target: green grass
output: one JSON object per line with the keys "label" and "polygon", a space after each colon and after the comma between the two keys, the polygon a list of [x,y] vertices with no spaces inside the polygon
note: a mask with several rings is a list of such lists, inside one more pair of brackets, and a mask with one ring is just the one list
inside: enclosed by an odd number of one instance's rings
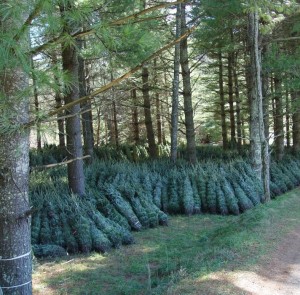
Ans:
{"label": "green grass", "polygon": [[[38,261],[35,267],[34,276],[34,294],[97,294],[102,295],[167,294],[199,294],[200,287],[199,281],[216,272],[231,270],[247,270],[255,266],[259,259],[271,252],[284,236],[299,224],[300,216],[300,191],[297,189],[264,205],[260,205],[238,216],[199,215],[190,217],[184,216],[171,216],[169,226],[150,229],[135,233],[136,244],[122,247],[105,254],[93,254],[68,257],[68,260],[46,261]],[[241,290],[236,290],[228,286],[223,286],[223,291],[219,294],[243,294]],[[209,294],[210,285],[201,284],[201,294]]]}

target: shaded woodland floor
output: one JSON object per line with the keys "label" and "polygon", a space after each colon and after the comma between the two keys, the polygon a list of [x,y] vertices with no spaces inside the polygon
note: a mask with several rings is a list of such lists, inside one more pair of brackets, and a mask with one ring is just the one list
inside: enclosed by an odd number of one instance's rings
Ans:
{"label": "shaded woodland floor", "polygon": [[128,246],[123,246],[119,249],[115,249],[105,254],[97,254],[70,256],[66,259],[53,261],[45,260],[37,261],[34,276],[34,294],[97,294],[101,295],[144,294],[168,294],[181,295],[185,294],[240,295],[244,294],[275,295],[299,294],[300,240],[300,190],[296,189],[264,205],[260,205],[238,216],[199,215],[190,217],[184,216],[170,216],[170,226],[150,229],[135,233],[136,244]]}

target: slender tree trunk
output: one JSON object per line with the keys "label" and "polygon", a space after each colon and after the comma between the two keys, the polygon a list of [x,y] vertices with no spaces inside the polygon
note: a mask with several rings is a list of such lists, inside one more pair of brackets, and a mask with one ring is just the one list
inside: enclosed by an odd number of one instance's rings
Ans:
{"label": "slender tree trunk", "polygon": [[138,105],[136,88],[135,88],[131,90],[131,94],[133,103],[132,117],[133,131],[133,139],[135,144],[138,145],[140,141],[139,128],[139,117],[137,103]]}
{"label": "slender tree trunk", "polygon": [[231,52],[229,53],[228,54],[228,99],[229,105],[230,123],[231,143],[234,147],[236,143],[236,136],[235,117],[234,103],[233,88],[233,68],[234,58],[234,54],[235,53]]}
{"label": "slender tree trunk", "polygon": [[[39,109],[39,103],[37,86],[36,77],[35,73],[33,73],[32,77],[33,89],[34,99],[35,111],[38,117]],[[37,149],[40,150],[41,150],[42,146],[41,139],[41,125],[39,121],[36,125],[37,137],[36,136],[37,142]],[[31,66],[34,71],[34,61],[32,55],[31,57]]]}
{"label": "slender tree trunk", "polygon": [[[183,89],[184,106],[185,120],[186,133],[187,147],[187,153],[190,164],[195,164],[197,160],[196,152],[195,135],[194,120],[193,116],[194,116],[192,100],[192,91],[190,73],[188,51],[188,46],[187,39],[185,39],[180,42],[180,61],[182,73]],[[187,31],[186,18],[185,3],[181,3],[181,34],[183,34]]]}
{"label": "slender tree trunk", "polygon": [[100,108],[97,108],[97,122],[96,137],[96,146],[99,147],[100,145],[100,133],[101,123],[101,119]]}
{"label": "slender tree trunk", "polygon": [[[156,117],[157,135],[157,140],[158,144],[162,144],[162,133],[161,116],[160,97],[158,90],[156,90],[155,95],[156,113]],[[158,81],[157,64],[157,59],[154,59],[154,72],[155,70],[154,79],[154,83],[156,87],[158,85]]]}
{"label": "slender tree trunk", "polygon": [[[269,77],[267,72],[266,71],[262,71],[262,86],[263,104],[264,124],[265,133],[265,137],[268,142],[269,142],[269,136],[270,138],[269,131],[269,102],[270,104],[269,97]],[[262,60],[264,59],[266,54],[267,54],[268,47],[266,46],[264,46],[262,50]]]}
{"label": "slender tree trunk", "polygon": [[143,83],[142,90],[144,102],[144,113],[146,129],[147,137],[149,148],[149,154],[151,158],[156,158],[157,156],[157,150],[155,142],[155,138],[154,133],[152,120],[151,113],[151,107],[149,83],[149,72],[147,67],[144,67],[142,71],[142,81]]}
{"label": "slender tree trunk", "polygon": [[[81,133],[80,110],[80,105],[76,104],[75,106],[71,107],[66,111],[66,115],[72,115],[66,118],[67,148],[68,158],[74,160],[68,164],[68,175],[69,187],[72,192],[81,196],[85,194],[85,185],[83,167],[83,160],[81,159],[83,154],[82,150]],[[78,61],[77,50],[75,46],[71,44],[66,44],[62,43],[62,59],[63,69],[70,77],[72,82],[68,89],[65,89],[65,94],[64,98],[65,104],[75,101],[79,98],[78,66]],[[71,10],[72,6],[70,1],[66,1],[64,6],[60,7],[62,15]],[[64,32],[70,34],[73,28],[72,29],[66,21],[65,23]]]}
{"label": "slender tree trunk", "polygon": [[[6,47],[9,42],[5,43],[0,40],[2,50],[7,50],[7,54],[10,55],[0,69],[0,95],[1,99],[0,120],[0,235],[0,293],[7,295],[15,294],[26,295],[32,295],[32,285],[31,281],[32,261],[30,237],[30,207],[28,193],[29,159],[29,130],[24,128],[25,124],[29,122],[29,100],[26,93],[26,89],[28,86],[28,80],[22,69],[22,63],[18,64],[18,56],[15,56],[11,49]],[[0,23],[2,33],[6,30],[15,34],[19,28],[19,20],[3,18]],[[25,51],[30,49],[26,44],[28,40],[18,40]],[[9,66],[9,60],[13,60],[12,67]],[[15,5],[20,4],[16,1]],[[9,41],[13,41],[12,37]]]}
{"label": "slender tree trunk", "polygon": [[[117,111],[116,102],[114,98],[112,103],[113,115],[113,121],[114,135],[114,139],[117,149],[119,146],[119,133],[118,126],[117,115]],[[114,89],[113,90],[114,92]]]}
{"label": "slender tree trunk", "polygon": [[[94,145],[93,128],[93,121],[91,101],[87,99],[87,101],[81,104],[82,120],[82,126],[83,136],[84,148],[85,154],[90,156],[86,162],[91,163],[92,161]],[[82,56],[78,54],[78,69],[79,91],[79,96],[82,97],[88,94],[87,90],[86,77],[86,69],[85,62]],[[83,41],[79,39],[78,46],[81,50],[84,46]]]}
{"label": "slender tree trunk", "polygon": [[286,114],[285,118],[286,122],[286,140],[287,146],[289,149],[291,145],[290,130],[290,104],[289,91],[287,83],[287,80],[286,82],[286,89],[285,93],[286,99],[285,103],[286,105]]}
{"label": "slender tree trunk", "polygon": [[218,72],[219,80],[219,89],[220,101],[221,121],[222,134],[223,148],[226,149],[228,148],[227,128],[226,120],[225,101],[224,90],[223,71],[223,65],[222,54],[221,49],[218,54],[219,66],[219,74]]}
{"label": "slender tree trunk", "polygon": [[[171,160],[175,163],[177,159],[177,155],[178,121],[178,116],[179,94],[179,79],[180,57],[180,44],[175,44],[174,61],[174,72],[172,88],[172,102],[171,125],[171,149],[170,154]],[[181,5],[177,3],[176,20],[176,39],[181,35]]]}
{"label": "slender tree trunk", "polygon": [[282,85],[281,87],[282,81],[281,79],[277,74],[274,78],[275,95],[274,99],[275,103],[275,111],[274,126],[275,148],[275,153],[278,160],[282,160],[284,152],[284,136],[283,111],[282,90]]}
{"label": "slender tree trunk", "polygon": [[[64,114],[65,113],[61,112],[57,114],[57,124],[58,128],[59,144],[60,147],[65,148],[66,145],[65,140],[65,134],[64,119],[62,119],[62,118]],[[55,106],[58,110],[62,105],[62,97],[60,93],[60,91],[56,90],[55,93]],[[56,67],[58,63],[56,54],[54,53],[52,56],[52,63],[54,67]],[[60,84],[59,78],[54,73],[54,81],[57,86],[61,85]]]}
{"label": "slender tree trunk", "polygon": [[250,122],[250,133],[251,155],[252,165],[257,177],[262,181],[264,189],[264,200],[266,201],[270,200],[270,187],[269,183],[270,179],[269,170],[269,159],[268,144],[265,138],[263,115],[262,96],[261,73],[261,65],[258,42],[258,29],[259,25],[258,20],[258,12],[251,12],[248,16],[249,22],[248,37],[250,56],[251,89],[250,114],[251,115]]}
{"label": "slender tree trunk", "polygon": [[241,150],[242,142],[242,135],[241,116],[241,110],[240,103],[241,105],[239,90],[239,84],[237,72],[237,57],[236,55],[233,71],[235,96],[236,104],[236,113],[237,131],[237,147],[239,151]]}
{"label": "slender tree trunk", "polygon": [[294,91],[291,93],[292,99],[292,106],[293,112],[292,119],[293,125],[292,129],[293,141],[293,152],[295,153],[299,153],[300,149],[300,107],[299,102],[300,92],[298,91]]}

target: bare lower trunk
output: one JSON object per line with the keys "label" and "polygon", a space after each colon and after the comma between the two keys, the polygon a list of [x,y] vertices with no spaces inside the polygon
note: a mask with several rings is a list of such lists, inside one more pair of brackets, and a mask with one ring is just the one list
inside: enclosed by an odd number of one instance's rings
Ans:
{"label": "bare lower trunk", "polygon": [[284,135],[283,112],[282,91],[281,83],[281,79],[277,75],[274,79],[275,95],[274,99],[275,103],[275,111],[274,126],[275,148],[275,153],[278,160],[280,160],[283,158],[284,150]]}
{"label": "bare lower trunk", "polygon": [[[269,143],[269,101],[269,77],[267,72],[266,71],[262,71],[262,85],[263,105],[264,123],[265,137],[266,139]],[[264,46],[262,52],[262,59],[264,59],[268,49],[267,46]]]}
{"label": "bare lower trunk", "polygon": [[96,137],[96,146],[99,147],[100,145],[100,135],[101,121],[101,117],[100,108],[97,108],[97,122]]}
{"label": "bare lower trunk", "polygon": [[[77,104],[67,109],[66,114],[67,115],[66,122],[67,144],[68,159],[74,160],[68,164],[68,177],[69,187],[72,192],[81,196],[85,194],[85,186],[83,168],[83,160],[81,159],[83,155],[82,150],[81,133],[80,110],[80,105]],[[68,89],[66,89],[64,98],[65,104],[75,101],[79,98],[78,75],[78,63],[77,50],[75,46],[70,44],[62,44],[62,58],[63,70],[70,76],[72,83]],[[65,6],[61,6],[62,16],[67,11],[72,9],[71,2],[66,1]],[[73,30],[65,22],[64,32],[69,33]]]}
{"label": "bare lower trunk", "polygon": [[149,75],[148,68],[144,67],[142,71],[142,80],[143,84],[142,88],[144,103],[144,112],[146,129],[147,137],[149,148],[149,153],[151,158],[156,158],[157,156],[157,150],[155,142],[155,138],[154,133],[152,120],[151,113],[151,104],[149,90],[150,92],[149,85]]}
{"label": "bare lower trunk", "polygon": [[[1,101],[4,106],[0,110],[0,122],[1,126],[0,131],[0,293],[7,295],[13,294],[28,295],[32,294],[31,272],[32,268],[31,260],[32,261],[30,237],[30,209],[28,193],[29,159],[29,130],[24,128],[29,119],[29,101],[22,91],[28,86],[27,79],[22,70],[14,68],[6,68],[1,70],[0,75],[1,91],[0,89]],[[3,122],[1,118],[5,118],[8,120]],[[11,58],[17,58],[12,55]]]}
{"label": "bare lower trunk", "polygon": [[[289,149],[291,145],[290,130],[290,102],[288,86],[286,85],[286,91],[285,95],[286,101],[285,100],[286,108],[286,114],[285,118],[286,122],[286,140],[287,146]],[[287,84],[287,82],[285,83]]]}
{"label": "bare lower trunk", "polygon": [[[82,128],[83,134],[84,150],[86,155],[90,155],[90,158],[88,158],[87,163],[91,163],[92,161],[94,145],[93,128],[93,124],[92,109],[91,102],[92,101],[88,100],[81,104],[82,120]],[[86,68],[84,59],[78,54],[78,69],[79,91],[79,96],[82,97],[88,94],[87,90],[86,77]],[[79,48],[83,48],[83,41],[78,41]]]}
{"label": "bare lower trunk", "polygon": [[236,141],[236,137],[235,118],[234,102],[233,91],[233,71],[234,53],[232,52],[231,51],[228,55],[228,100],[229,106],[230,124],[231,144],[234,145],[235,145]]}
{"label": "bare lower trunk", "polygon": [[113,111],[113,122],[114,134],[114,138],[117,149],[119,146],[119,132],[118,128],[117,113],[116,103],[114,99],[112,103]]}
{"label": "bare lower trunk", "polygon": [[[180,57],[180,44],[175,44],[174,61],[174,71],[172,87],[172,102],[171,125],[171,146],[170,157],[173,162],[176,162],[177,158],[177,150],[178,128],[178,116],[179,94],[179,79]],[[177,4],[176,21],[176,39],[181,35],[181,8],[180,4]]]}
{"label": "bare lower trunk", "polygon": [[299,101],[300,93],[299,91],[295,92],[295,91],[291,93],[292,97],[292,104],[293,112],[292,119],[293,125],[292,129],[293,141],[293,152],[298,153],[300,150],[300,110]]}
{"label": "bare lower trunk", "polygon": [[[65,134],[64,119],[62,119],[64,113],[61,112],[57,114],[57,123],[58,129],[59,145],[60,147],[64,147],[66,146],[65,139]],[[55,106],[58,110],[62,105],[62,98],[61,94],[59,90],[55,90]],[[55,52],[52,56],[52,62],[54,67],[57,66],[57,58]],[[58,86],[61,84],[58,77],[54,73],[54,81],[57,86]]]}
{"label": "bare lower trunk", "polygon": [[222,134],[223,148],[226,149],[227,149],[228,145],[227,130],[226,118],[225,105],[224,89],[223,72],[223,63],[221,50],[218,55],[219,63],[219,74],[218,72],[219,80],[219,89],[220,101],[221,121]]}
{"label": "bare lower trunk", "polygon": [[137,103],[138,105],[136,89],[135,88],[131,90],[131,94],[133,103],[132,117],[133,133],[133,138],[134,142],[136,145],[139,144],[140,139],[139,132],[139,123],[138,110]]}
{"label": "bare lower trunk", "polygon": [[261,73],[261,65],[258,42],[258,16],[257,12],[252,12],[248,14],[249,20],[248,38],[250,54],[250,80],[251,84],[250,107],[250,133],[251,155],[252,166],[253,166],[256,176],[262,181],[264,189],[264,200],[266,201],[270,200],[270,188],[269,183],[270,179],[269,170],[269,161],[268,144],[265,138],[263,115],[262,96]]}
{"label": "bare lower trunk", "polygon": [[[192,100],[192,93],[190,73],[189,63],[188,56],[188,46],[187,39],[183,39],[180,44],[180,62],[182,71],[183,91],[184,104],[185,122],[186,131],[187,149],[187,153],[190,164],[195,164],[197,160],[196,153],[195,135],[194,120],[194,116]],[[181,34],[183,34],[187,31],[186,20],[185,5],[183,2],[181,5]]]}
{"label": "bare lower trunk", "polygon": [[241,116],[241,112],[240,103],[241,103],[240,99],[239,88],[239,84],[237,72],[237,62],[235,62],[235,65],[233,71],[234,80],[234,84],[236,105],[236,113],[237,131],[237,147],[239,151],[241,150],[242,142],[242,135]]}

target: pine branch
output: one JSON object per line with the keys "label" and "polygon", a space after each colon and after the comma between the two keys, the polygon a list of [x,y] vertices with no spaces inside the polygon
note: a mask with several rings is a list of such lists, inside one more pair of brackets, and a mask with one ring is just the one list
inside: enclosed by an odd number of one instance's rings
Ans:
{"label": "pine branch", "polygon": [[[113,21],[109,23],[109,26],[117,26],[127,24],[129,21],[134,20],[134,22],[139,22],[144,21],[151,20],[151,18],[145,18],[145,20],[141,19],[138,19],[140,16],[159,9],[174,5],[181,3],[185,3],[188,1],[186,0],[178,0],[180,1],[166,3],[157,5],[143,10],[126,17]],[[60,35],[56,37],[41,45],[34,48],[30,51],[30,54],[35,55],[48,48],[52,45],[59,43],[63,40],[65,35],[64,34],[60,34]],[[80,38],[89,35],[93,34],[97,31],[94,29],[89,29],[84,31],[78,32],[69,35],[73,38]]]}
{"label": "pine branch", "polygon": [[114,86],[125,80],[131,76],[139,70],[146,64],[153,59],[158,56],[163,52],[180,42],[186,38],[196,29],[197,25],[195,25],[187,31],[177,39],[171,42],[160,49],[151,55],[143,61],[138,65],[116,79],[105,85],[96,90],[87,96],[82,97],[63,106],[54,110],[49,112],[46,116],[37,120],[33,120],[25,125],[29,127],[34,125],[39,122],[42,122],[48,118],[58,114],[66,110],[75,105],[80,104],[93,99],[97,95],[106,91],[110,89]]}

